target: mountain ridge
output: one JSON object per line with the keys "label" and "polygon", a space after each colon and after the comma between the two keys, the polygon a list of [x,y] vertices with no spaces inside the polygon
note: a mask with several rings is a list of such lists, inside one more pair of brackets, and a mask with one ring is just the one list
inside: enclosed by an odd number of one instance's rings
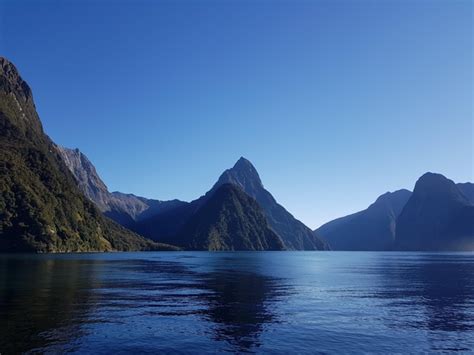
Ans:
{"label": "mountain ridge", "polygon": [[87,200],[79,190],[72,175],[60,157],[51,139],[45,134],[35,106],[31,89],[21,77],[15,66],[4,57],[0,58],[0,251],[17,252],[68,252],[138,250],[150,250],[168,247],[147,240],[127,230],[101,215],[93,203]]}
{"label": "mountain ridge", "polygon": [[137,221],[167,209],[175,207],[185,202],[177,200],[163,201],[146,198],[129,193],[124,193],[116,191],[110,192],[105,184],[98,174],[95,167],[88,157],[77,148],[73,149],[57,146],[57,148],[67,166],[74,176],[80,189],[86,197],[93,201],[104,214],[125,227],[133,230]]}
{"label": "mountain ridge", "polygon": [[440,174],[428,172],[419,178],[415,185],[413,193],[397,220],[396,247],[399,250],[453,251],[458,250],[474,250],[474,207],[453,181]]}
{"label": "mountain ridge", "polygon": [[474,183],[467,182],[465,183],[457,183],[456,185],[459,189],[464,195],[468,200],[470,203],[474,205]]}
{"label": "mountain ridge", "polygon": [[270,226],[282,239],[287,249],[292,250],[325,250],[329,248],[326,242],[313,233],[311,229],[298,220],[282,206],[276,200],[264,187],[260,177],[257,171],[253,165],[248,159],[241,157],[234,165],[233,167],[224,171],[210,191],[211,193],[222,184],[229,183],[234,184],[242,188],[247,194],[255,199],[260,205],[264,211]]}
{"label": "mountain ridge", "polygon": [[[137,250],[172,247],[153,243],[125,229],[129,228],[160,241],[172,241],[174,237],[185,238],[185,232],[198,237],[200,248],[205,246],[208,240],[195,216],[211,216],[208,227],[218,232],[220,243],[208,245],[212,250],[221,244],[233,249],[236,244],[254,249],[279,245],[274,237],[273,232],[288,250],[325,250],[329,248],[325,238],[338,250],[455,250],[474,249],[474,183],[456,183],[440,174],[428,172],[417,180],[414,191],[400,190],[383,194],[365,210],[331,221],[312,231],[285,209],[264,186],[257,170],[247,158],[240,157],[234,165],[222,173],[209,191],[190,203],[177,200],[161,201],[119,192],[110,192],[91,162],[79,149],[69,149],[56,145],[45,133],[34,103],[32,90],[12,63],[0,56],[0,250],[57,251],[92,251]],[[256,239],[252,241],[243,225],[256,232]],[[231,225],[238,239],[233,239],[226,228]],[[236,212],[235,217],[229,214],[230,209]]]}
{"label": "mountain ridge", "polygon": [[333,220],[324,224],[315,231],[325,238],[334,250],[369,250],[378,251],[391,249],[395,240],[396,226],[396,220],[411,195],[410,190],[403,189],[392,192],[387,192],[381,195],[368,207],[364,210]]}
{"label": "mountain ridge", "polygon": [[186,222],[177,235],[178,245],[187,245],[188,249],[197,250],[285,250],[284,244],[278,235],[269,228],[267,221],[261,208],[255,200],[248,195],[238,186],[231,184],[223,184],[209,196],[196,212]]}
{"label": "mountain ridge", "polygon": [[[294,250],[326,250],[329,248],[326,242],[313,235],[313,232],[301,222],[297,220],[278,203],[268,191],[264,189],[263,184],[257,171],[253,165],[248,159],[241,157],[232,168],[225,170],[219,177],[217,181],[208,192],[197,199],[175,209],[163,214],[159,214],[140,222],[137,230],[142,234],[150,238],[164,242],[171,243],[174,237],[185,224],[187,220],[203,206],[220,186],[224,184],[231,184],[236,186],[243,190],[246,194],[255,199],[263,210],[270,227],[278,234],[285,244],[285,249]],[[294,230],[296,238],[292,239]]]}
{"label": "mountain ridge", "polygon": [[[170,201],[166,204],[161,201],[149,199],[131,194],[126,194],[119,192],[109,192],[107,186],[98,175],[96,169],[87,157],[77,149],[71,149],[60,147],[58,149],[63,156],[64,161],[76,178],[78,186],[90,200],[95,202],[103,213],[125,226],[145,236],[164,242],[195,250],[281,250],[285,248],[280,238],[267,225],[266,219],[260,210],[260,206],[236,184],[223,184],[190,203],[179,201]],[[158,214],[165,222],[159,227],[154,222],[148,227],[140,227],[140,223],[148,218],[154,219]],[[197,216],[210,216],[214,216],[214,220],[209,220],[210,225],[206,227],[196,221]],[[235,164],[253,171],[254,176],[259,176],[249,161],[245,162],[243,158]],[[138,213],[117,203],[117,199],[137,205]],[[167,212],[178,215],[181,219],[176,224],[172,218],[167,218]],[[169,231],[156,238],[155,233],[157,228],[162,228]],[[209,236],[205,236],[205,230],[212,230],[212,243],[208,242]],[[226,210],[226,217],[214,215],[222,209]],[[232,189],[226,188],[219,190],[222,185],[232,185]],[[218,207],[215,203],[216,199],[224,205]],[[261,226],[255,226],[255,218],[260,222]],[[235,216],[231,216],[229,212],[233,207]],[[253,230],[254,235],[250,236],[247,229]],[[159,209],[152,204],[161,204]],[[215,196],[216,191],[220,191],[219,195]],[[148,215],[145,213],[152,210]]]}
{"label": "mountain ridge", "polygon": [[472,200],[474,189],[474,183],[456,183],[440,174],[429,172],[424,174],[417,180],[413,193],[403,190],[382,194],[365,210],[327,222],[316,230],[321,235],[327,239],[333,249],[338,250],[379,250],[440,251],[474,250],[474,205]]}

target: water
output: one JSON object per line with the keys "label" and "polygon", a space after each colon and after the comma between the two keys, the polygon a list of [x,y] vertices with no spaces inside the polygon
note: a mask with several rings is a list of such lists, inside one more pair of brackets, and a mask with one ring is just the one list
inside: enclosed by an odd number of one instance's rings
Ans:
{"label": "water", "polygon": [[83,353],[160,352],[202,353],[241,352],[314,353],[395,352],[474,351],[474,253],[446,253],[440,254],[418,253],[326,252],[260,252],[216,253],[194,252],[41,255],[0,255],[0,353],[37,352],[78,352]]}

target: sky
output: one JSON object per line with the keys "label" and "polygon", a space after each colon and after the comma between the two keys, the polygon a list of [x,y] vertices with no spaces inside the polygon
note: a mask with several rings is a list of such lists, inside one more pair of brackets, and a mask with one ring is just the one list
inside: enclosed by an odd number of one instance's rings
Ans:
{"label": "sky", "polygon": [[176,0],[172,1],[0,0],[0,54],[11,60],[32,88],[37,108],[47,134],[58,144],[79,149],[89,157],[110,189],[158,199],[195,199],[210,189],[221,173],[242,155],[254,163],[266,188],[296,217],[313,229],[334,218],[364,209],[382,193],[403,188],[412,189],[418,177],[428,171],[441,173],[457,182],[474,181],[473,143],[473,3],[468,0],[418,0],[244,1]]}

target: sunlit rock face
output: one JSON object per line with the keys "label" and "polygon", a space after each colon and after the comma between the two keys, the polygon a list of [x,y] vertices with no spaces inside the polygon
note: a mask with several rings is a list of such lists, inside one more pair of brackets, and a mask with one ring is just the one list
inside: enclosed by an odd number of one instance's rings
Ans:
{"label": "sunlit rock face", "polygon": [[78,186],[85,196],[95,203],[100,210],[106,215],[127,228],[135,229],[137,221],[178,206],[184,203],[178,200],[164,201],[149,199],[131,194],[127,194],[119,192],[109,192],[107,187],[98,174],[95,167],[87,157],[78,149],[72,149],[56,146],[63,160],[76,179]]}

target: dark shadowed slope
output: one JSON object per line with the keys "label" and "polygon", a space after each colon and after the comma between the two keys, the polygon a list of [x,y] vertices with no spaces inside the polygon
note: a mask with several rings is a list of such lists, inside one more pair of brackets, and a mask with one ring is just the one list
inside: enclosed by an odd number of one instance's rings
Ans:
{"label": "dark shadowed slope", "polygon": [[98,174],[94,166],[86,156],[77,149],[70,149],[57,146],[66,165],[73,174],[81,191],[92,201],[93,201],[104,214],[127,228],[135,229],[137,221],[179,206],[186,203],[178,200],[166,201],[155,200],[119,192],[109,192],[107,187]]}
{"label": "dark shadowed slope", "polygon": [[456,184],[458,188],[464,195],[468,200],[470,203],[474,205],[474,184],[469,182],[465,183],[460,183]]}
{"label": "dark shadowed slope", "polygon": [[79,190],[73,177],[63,162],[53,142],[45,135],[33,101],[32,93],[26,82],[22,80],[13,64],[4,58],[0,58],[0,251],[62,252],[79,251],[138,250],[157,248],[157,245],[127,230],[104,217],[96,207]]}
{"label": "dark shadowed slope", "polygon": [[440,251],[463,250],[474,250],[474,207],[459,189],[454,182],[439,174],[425,173],[417,182],[412,195],[397,220],[396,247],[401,250],[429,250]]}
{"label": "dark shadowed slope", "polygon": [[137,232],[153,240],[165,243],[175,243],[176,235],[188,220],[198,209],[200,205],[200,199],[184,204],[175,208],[156,214],[150,217],[137,222],[136,227]]}
{"label": "dark shadowed slope", "polygon": [[371,205],[367,209],[332,221],[325,224],[315,231],[328,242],[333,250],[362,250],[371,251],[390,250],[393,246],[395,236],[396,220],[412,193],[405,189],[392,192],[388,192],[382,195]]}
{"label": "dark shadowed slope", "polygon": [[217,189],[189,219],[179,233],[176,239],[177,244],[187,249],[202,250],[283,250],[284,246],[279,236],[269,228],[265,215],[256,201],[236,186],[231,184],[224,184]]}
{"label": "dark shadowed slope", "polygon": [[239,187],[250,196],[257,201],[264,211],[269,224],[276,233],[280,236],[284,243],[286,248],[290,250],[322,250],[327,249],[327,244],[301,222],[293,217],[283,206],[279,205],[272,195],[264,187],[257,171],[250,161],[242,157],[237,162],[234,167],[225,171],[214,186],[211,192],[223,184],[230,183]]}

